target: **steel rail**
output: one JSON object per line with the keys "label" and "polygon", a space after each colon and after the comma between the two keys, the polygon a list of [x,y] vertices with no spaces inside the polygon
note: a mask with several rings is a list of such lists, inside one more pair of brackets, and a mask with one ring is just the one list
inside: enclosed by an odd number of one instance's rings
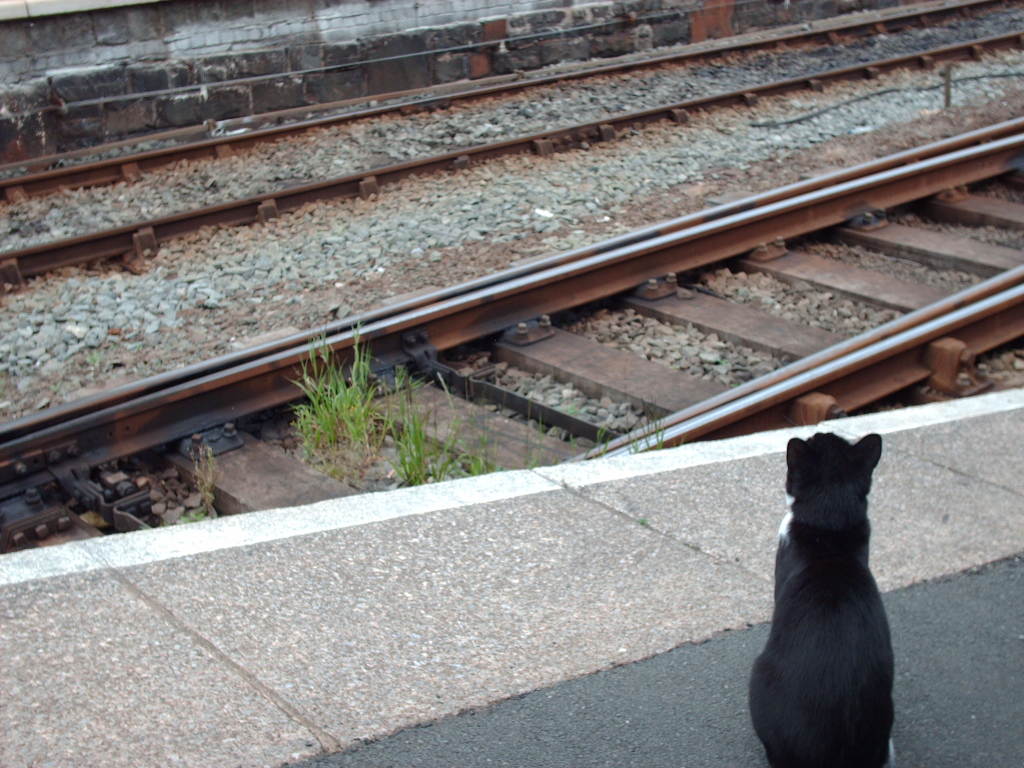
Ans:
{"label": "steel rail", "polygon": [[377,192],[382,185],[394,183],[414,174],[457,169],[485,159],[537,151],[543,154],[613,137],[618,129],[666,119],[680,120],[687,110],[713,105],[750,103],[763,93],[782,93],[816,87],[822,81],[847,79],[894,70],[913,61],[931,67],[935,61],[979,56],[982,49],[1016,47],[1024,43],[1024,34],[1015,33],[977,40],[920,53],[843,68],[732,92],[616,116],[601,120],[356,173],[115,228],[12,251],[0,252],[0,264],[19,280],[65,266],[135,253],[139,257],[166,241],[211,225],[237,226],[272,217],[324,199],[366,196]]}
{"label": "steel rail", "polygon": [[[6,191],[7,198],[47,194],[55,189],[112,184],[182,159],[215,157],[219,147],[244,149],[264,141],[295,135],[318,128],[395,113],[446,107],[453,102],[463,102],[540,86],[667,65],[688,63],[728,53],[743,52],[800,43],[833,42],[838,35],[898,31],[917,23],[1006,4],[1005,0],[957,0],[949,3],[908,9],[875,11],[858,18],[839,23],[822,23],[781,35],[763,33],[733,44],[713,40],[701,48],[634,61],[603,65],[576,71],[470,88],[415,101],[365,109],[200,141],[42,171],[0,178],[0,191]],[[101,152],[104,146],[0,166],[0,172],[11,168],[62,163],[85,152]],[[260,120],[280,119],[289,114],[309,113],[309,106],[259,115]],[[256,116],[220,121],[223,128],[246,128]],[[188,128],[142,137],[141,142],[172,138]],[[431,89],[377,94],[375,99],[384,100]],[[109,147],[125,144],[117,141]]]}
{"label": "steel rail", "polygon": [[[523,319],[600,299],[629,289],[652,276],[700,267],[744,252],[767,240],[797,236],[842,222],[866,210],[888,208],[956,186],[995,176],[1018,168],[1024,158],[1024,135],[1019,134],[832,186],[545,269],[378,319],[359,328],[358,336],[369,343],[376,358],[386,363],[408,361],[402,338],[410,332],[441,351],[504,329]],[[35,416],[0,426],[0,483],[15,490],[37,484],[66,461],[94,464],[137,452],[199,430],[295,399],[300,393],[294,383],[314,344],[301,344],[212,373],[199,370],[195,379],[175,382],[163,389],[141,382],[144,394],[92,412],[77,412],[62,420]],[[348,362],[357,331],[350,328],[325,338],[340,362]]]}
{"label": "steel rail", "polygon": [[[33,431],[102,407],[109,407],[141,395],[246,363],[295,346],[308,343],[321,336],[329,336],[394,315],[547,269],[620,248],[789,198],[1024,131],[1024,118],[1017,118],[841,169],[668,220],[585,246],[540,258],[453,286],[426,292],[397,303],[362,313],[236,352],[118,387],[90,397],[64,404],[24,417],[17,422],[25,431]],[[6,428],[0,427],[1,440]]]}
{"label": "steel rail", "polygon": [[[785,409],[799,396],[815,391],[834,396],[842,410],[853,409],[876,399],[879,391],[889,394],[929,378],[932,372],[920,357],[925,344],[951,334],[968,343],[973,352],[982,352],[1024,334],[1024,266],[1020,266],[951,296],[940,303],[910,314],[796,362],[704,402],[665,417],[577,457],[618,456],[659,447],[668,447],[702,438],[736,434],[791,425]],[[884,377],[877,369],[884,365]],[[864,394],[870,386],[871,396]]]}

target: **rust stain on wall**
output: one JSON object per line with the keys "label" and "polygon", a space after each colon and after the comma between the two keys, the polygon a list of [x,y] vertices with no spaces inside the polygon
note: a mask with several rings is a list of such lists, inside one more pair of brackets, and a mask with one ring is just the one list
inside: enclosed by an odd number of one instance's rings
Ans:
{"label": "rust stain on wall", "polygon": [[732,21],[733,21],[734,0],[705,0],[700,9],[692,12],[691,17],[691,42],[700,42],[707,39],[725,37],[734,34]]}

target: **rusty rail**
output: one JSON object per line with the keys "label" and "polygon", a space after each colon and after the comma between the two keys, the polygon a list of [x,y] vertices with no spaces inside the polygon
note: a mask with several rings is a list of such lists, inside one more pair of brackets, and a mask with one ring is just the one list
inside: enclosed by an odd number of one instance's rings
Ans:
{"label": "rusty rail", "polygon": [[245,364],[325,336],[330,336],[392,316],[515,279],[528,277],[542,270],[573,263],[588,257],[641,243],[656,237],[720,219],[793,197],[1019,133],[1024,131],[1024,118],[1017,118],[821,175],[665,221],[585,246],[541,258],[456,285],[414,296],[395,304],[369,311],[214,359],[122,386],[104,393],[42,411],[19,420],[26,430],[39,430],[56,421],[67,420],[100,407],[106,407],[201,376]]}
{"label": "rusty rail", "polygon": [[668,447],[702,438],[711,439],[819,421],[839,415],[936,376],[936,361],[929,361],[930,345],[941,339],[956,338],[952,349],[982,352],[1024,335],[1024,267],[1018,267],[958,292],[937,303],[908,314],[695,405],[652,422],[635,431],[581,455],[577,459],[624,455],[657,447]]}
{"label": "rusty rail", "polygon": [[[255,117],[264,122],[286,120],[289,116],[309,114],[310,109],[326,109],[352,104],[351,100],[330,105],[309,106],[221,121],[218,125],[228,131],[239,130],[243,133],[85,163],[70,164],[74,158],[124,145],[123,141],[101,146],[0,166],[0,172],[21,167],[58,166],[42,171],[0,178],[0,189],[9,200],[45,194],[58,189],[109,184],[134,179],[140,174],[181,160],[215,157],[221,152],[247,148],[261,142],[299,134],[318,128],[395,113],[442,108],[454,102],[465,102],[524,89],[603,75],[696,61],[722,55],[727,52],[746,52],[787,45],[817,42],[835,44],[844,35],[859,35],[897,31],[914,25],[1005,4],[1005,0],[955,0],[939,6],[933,5],[901,10],[890,9],[868,13],[856,19],[835,23],[811,24],[808,28],[780,35],[767,33],[736,43],[712,41],[699,48],[637,61],[603,65],[582,70],[475,87],[409,102],[359,110],[320,118],[302,120],[269,128],[250,130]],[[186,133],[196,134],[197,127],[147,135],[137,141],[165,140],[182,137]],[[375,95],[378,100],[421,94],[432,89]]]}
{"label": "rusty rail", "polygon": [[160,243],[207,226],[221,225],[234,226],[265,220],[318,200],[373,195],[385,184],[394,183],[413,174],[459,169],[484,159],[531,152],[543,154],[578,147],[587,142],[614,138],[618,129],[666,119],[684,121],[688,110],[712,105],[750,104],[762,93],[783,93],[817,86],[820,82],[869,76],[899,68],[912,61],[931,68],[937,61],[980,56],[983,50],[1016,47],[1024,43],[1024,34],[1014,33],[908,55],[777,82],[753,88],[616,116],[598,121],[370,170],[288,189],[22,249],[0,253],[0,266],[4,271],[4,282],[15,283],[60,267],[119,256],[145,258],[145,254],[154,252]]}
{"label": "rusty rail", "polygon": [[[383,313],[358,331],[381,364],[404,364],[410,360],[409,344],[426,342],[440,351],[501,330],[522,320],[620,293],[655,276],[699,267],[748,251],[764,241],[801,235],[833,225],[870,209],[888,208],[953,187],[1016,170],[1024,157],[1024,134],[1018,134],[855,179],[566,262],[547,265],[491,285],[464,287],[432,302]],[[296,398],[299,393],[293,382],[313,345],[300,342],[260,356],[225,358],[190,367],[188,376],[169,374],[132,384],[132,397],[119,390],[88,402],[52,409],[0,426],[0,483],[6,496],[43,484],[73,466],[89,465],[131,454]],[[355,334],[350,326],[328,336],[326,342],[343,362],[350,356]]]}

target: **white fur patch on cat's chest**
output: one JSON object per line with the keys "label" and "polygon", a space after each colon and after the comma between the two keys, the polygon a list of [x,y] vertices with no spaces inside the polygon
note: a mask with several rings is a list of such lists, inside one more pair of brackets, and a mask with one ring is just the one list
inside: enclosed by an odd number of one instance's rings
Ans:
{"label": "white fur patch on cat's chest", "polygon": [[784,543],[788,541],[790,526],[793,518],[792,507],[795,500],[792,496],[786,493],[786,505],[787,511],[780,524],[778,535],[779,542]]}

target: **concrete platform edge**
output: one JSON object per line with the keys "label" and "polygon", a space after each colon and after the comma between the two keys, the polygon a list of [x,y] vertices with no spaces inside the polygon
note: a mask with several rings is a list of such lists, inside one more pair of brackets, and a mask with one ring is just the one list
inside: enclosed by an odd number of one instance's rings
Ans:
{"label": "concrete platform edge", "polygon": [[558,490],[563,487],[578,488],[604,482],[781,452],[790,438],[830,430],[851,439],[872,432],[887,434],[1024,408],[1024,390],[1009,390],[976,397],[847,418],[809,427],[797,427],[712,442],[690,444],[651,453],[500,473],[398,490],[338,498],[297,507],[263,511],[185,525],[88,540],[0,556],[0,585],[13,584],[62,575],[137,565],[383,521]]}

